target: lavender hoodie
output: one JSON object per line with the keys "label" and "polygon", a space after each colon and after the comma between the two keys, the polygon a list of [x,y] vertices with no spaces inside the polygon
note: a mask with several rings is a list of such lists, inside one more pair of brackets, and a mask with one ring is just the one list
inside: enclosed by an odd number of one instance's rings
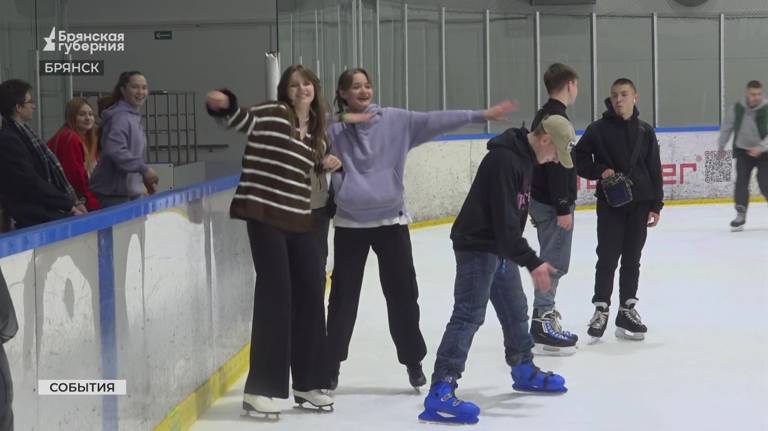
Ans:
{"label": "lavender hoodie", "polygon": [[369,222],[389,218],[395,218],[405,213],[404,190],[403,178],[406,156],[409,150],[438,136],[473,122],[485,122],[483,111],[457,111],[413,112],[395,108],[383,108],[372,104],[365,110],[376,114],[369,122],[356,124],[334,123],[329,129],[328,134],[331,145],[331,152],[342,161],[343,170],[333,174],[332,179],[338,216],[357,222]]}
{"label": "lavender hoodie", "polygon": [[127,102],[121,100],[103,112],[103,124],[101,132],[101,151],[98,163],[93,173],[89,183],[91,190],[100,195],[134,197],[144,194],[143,174],[148,168],[145,162],[144,155],[146,144],[145,132],[141,122],[142,118],[141,114]]}

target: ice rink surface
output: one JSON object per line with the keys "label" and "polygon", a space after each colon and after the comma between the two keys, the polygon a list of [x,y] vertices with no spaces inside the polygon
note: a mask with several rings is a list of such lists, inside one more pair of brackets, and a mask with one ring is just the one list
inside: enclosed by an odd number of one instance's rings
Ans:
{"label": "ice rink surface", "polygon": [[[482,410],[478,430],[650,430],[768,430],[768,333],[765,322],[768,309],[768,208],[765,203],[752,203],[744,232],[731,233],[728,224],[735,214],[731,205],[669,206],[663,210],[660,226],[650,230],[642,259],[638,310],[650,330],[644,342],[619,341],[613,334],[618,298],[617,279],[609,325],[601,343],[587,345],[586,325],[591,316],[596,242],[596,218],[594,210],[577,211],[570,273],[561,280],[557,298],[564,328],[580,334],[579,351],[572,357],[535,357],[537,366],[564,375],[570,392],[559,397],[515,393],[503,353],[502,333],[490,303],[485,324],[476,335],[463,378],[459,382],[458,397],[478,403]],[[240,417],[244,377],[193,426],[193,431],[224,430],[414,430],[437,429],[442,426],[418,422],[424,396],[409,387],[405,368],[397,362],[388,327],[375,256],[370,252],[359,313],[348,361],[343,363],[333,413],[320,414],[292,408],[292,400],[281,401],[285,410],[277,424]],[[435,352],[451,312],[455,263],[449,237],[450,224],[412,231],[415,265],[420,288],[421,324],[429,352],[423,363],[428,378],[432,371]],[[524,270],[523,279],[530,305],[533,298],[531,280]],[[524,234],[534,248],[539,249],[530,223]]]}

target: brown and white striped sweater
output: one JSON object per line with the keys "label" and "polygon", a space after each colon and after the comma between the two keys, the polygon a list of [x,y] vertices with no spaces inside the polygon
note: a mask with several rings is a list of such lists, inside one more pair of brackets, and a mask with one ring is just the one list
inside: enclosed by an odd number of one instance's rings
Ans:
{"label": "brown and white striped sweater", "polygon": [[246,220],[254,220],[289,231],[300,232],[309,231],[312,227],[310,170],[314,167],[314,154],[309,137],[302,141],[295,138],[298,134],[294,125],[290,123],[287,105],[277,102],[269,102],[248,108],[239,108],[232,92],[221,90],[230,97],[230,109],[226,112],[208,112],[213,116],[226,118],[227,126],[247,134],[248,140],[243,157],[241,177],[230,208],[230,217]]}

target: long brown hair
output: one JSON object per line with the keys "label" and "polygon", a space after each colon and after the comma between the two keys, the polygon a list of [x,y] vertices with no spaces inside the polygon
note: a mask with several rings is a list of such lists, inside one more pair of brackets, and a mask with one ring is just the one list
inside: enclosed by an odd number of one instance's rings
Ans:
{"label": "long brown hair", "polygon": [[371,85],[373,84],[371,81],[368,71],[362,68],[352,68],[354,69],[349,69],[343,72],[339,77],[335,94],[334,103],[337,109],[337,113],[341,113],[344,112],[347,104],[345,100],[339,96],[340,91],[346,91],[351,87],[354,81],[354,75],[358,73],[363,74]]}
{"label": "long brown hair", "polygon": [[[278,101],[282,102],[293,108],[292,103],[288,96],[288,86],[292,75],[297,72],[305,79],[313,84],[314,90],[314,98],[310,105],[310,109],[307,130],[312,137],[312,147],[315,152],[315,164],[318,169],[329,148],[326,139],[326,117],[329,109],[327,104],[321,94],[321,89],[320,80],[314,72],[300,64],[296,64],[289,67],[284,71],[278,84],[277,91],[277,95]],[[298,118],[294,118],[294,123],[298,128],[299,122]],[[297,117],[295,112],[292,108],[293,117]]]}
{"label": "long brown hair", "polygon": [[88,105],[93,111],[93,107],[84,99],[80,98],[74,98],[66,104],[65,111],[65,125],[73,130],[81,136],[85,155],[85,168],[90,177],[95,167],[98,154],[98,139],[95,122],[91,129],[83,133],[77,128],[77,120],[78,114],[82,107]]}
{"label": "long brown hair", "polygon": [[130,81],[133,76],[139,75],[144,76],[140,71],[127,71],[121,73],[109,99],[105,99],[103,108],[100,107],[100,111],[106,109],[110,107],[124,98],[122,90]]}

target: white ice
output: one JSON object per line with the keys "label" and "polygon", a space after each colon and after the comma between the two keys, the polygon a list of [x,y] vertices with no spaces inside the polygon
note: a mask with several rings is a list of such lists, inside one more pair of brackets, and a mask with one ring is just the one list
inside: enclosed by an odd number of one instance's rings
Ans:
{"label": "white ice", "polygon": [[[768,332],[765,325],[768,308],[768,209],[765,203],[752,203],[744,232],[730,233],[728,224],[734,214],[731,205],[669,206],[663,211],[660,226],[650,230],[642,260],[638,309],[649,329],[645,342],[619,341],[613,334],[614,305],[606,334],[598,345],[586,345],[586,324],[592,313],[591,299],[595,264],[596,220],[594,210],[577,211],[571,272],[562,279],[557,298],[565,328],[580,334],[580,348],[576,356],[561,358],[539,356],[534,360],[541,368],[563,374],[570,392],[557,397],[515,393],[504,357],[501,331],[490,303],[485,324],[476,335],[457,394],[464,399],[478,403],[482,411],[477,429],[518,430],[768,430]],[[343,363],[333,414],[319,414],[292,409],[292,400],[281,401],[285,409],[279,423],[264,423],[240,416],[244,377],[193,426],[192,431],[269,429],[274,430],[416,430],[437,429],[441,425],[423,424],[417,420],[424,397],[409,387],[404,367],[398,363],[388,329],[383,297],[379,285],[375,255],[370,252],[359,313],[348,361]],[[421,324],[429,351],[423,366],[428,377],[432,370],[434,354],[451,311],[455,266],[449,235],[450,225],[412,231],[416,270],[420,288]],[[534,230],[529,225],[524,233],[533,247],[538,248]],[[526,271],[522,277],[531,303],[533,290]],[[612,300],[618,302],[618,282]]]}

